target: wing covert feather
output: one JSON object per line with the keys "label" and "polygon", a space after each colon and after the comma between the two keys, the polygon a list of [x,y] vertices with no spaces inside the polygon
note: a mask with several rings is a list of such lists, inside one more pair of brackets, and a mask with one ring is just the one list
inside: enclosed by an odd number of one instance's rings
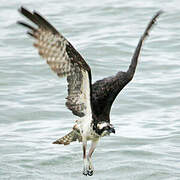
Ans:
{"label": "wing covert feather", "polygon": [[22,7],[18,10],[22,14],[35,24],[37,28],[23,22],[17,22],[29,29],[28,34],[34,37],[36,41],[35,40],[34,46],[38,49],[39,55],[46,59],[47,63],[54,72],[60,77],[66,76],[68,84],[68,94],[67,98],[66,105],[72,112],[75,115],[82,117],[87,115],[87,113],[91,114],[91,104],[90,100],[91,92],[90,94],[91,88],[91,71],[88,65],[82,57],[75,49],[51,24],[35,11],[33,13]]}

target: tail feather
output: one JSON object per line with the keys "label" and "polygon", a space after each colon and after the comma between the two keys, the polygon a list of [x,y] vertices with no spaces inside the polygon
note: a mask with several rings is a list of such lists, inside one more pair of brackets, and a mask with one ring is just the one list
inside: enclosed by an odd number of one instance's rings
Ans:
{"label": "tail feather", "polygon": [[82,137],[81,137],[80,133],[75,130],[72,130],[71,132],[64,136],[53,142],[53,144],[61,144],[68,145],[72,142],[78,140],[79,142],[82,141]]}

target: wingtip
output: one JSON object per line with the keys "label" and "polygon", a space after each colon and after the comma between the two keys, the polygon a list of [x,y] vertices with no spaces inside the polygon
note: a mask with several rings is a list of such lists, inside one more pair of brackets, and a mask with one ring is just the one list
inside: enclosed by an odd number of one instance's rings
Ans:
{"label": "wingtip", "polygon": [[159,12],[158,10],[155,16],[155,18],[156,18],[165,12],[163,10],[159,10]]}
{"label": "wingtip", "polygon": [[160,15],[164,13],[164,11],[162,10],[161,10],[157,11],[157,12],[152,19],[151,23],[152,21],[152,24],[156,23],[157,19],[157,17],[158,19]]}
{"label": "wingtip", "polygon": [[160,10],[157,12],[159,15],[164,13],[164,10]]}
{"label": "wingtip", "polygon": [[21,5],[18,9],[18,11],[19,13],[25,15],[23,16],[27,16],[28,14],[28,16],[32,14],[29,10],[22,6]]}
{"label": "wingtip", "polygon": [[20,21],[16,21],[16,24],[23,26],[22,24],[24,23]]}
{"label": "wingtip", "polygon": [[16,21],[17,24],[21,24],[21,21]]}
{"label": "wingtip", "polygon": [[18,9],[18,10],[21,14],[22,12],[25,8],[22,6],[21,5]]}
{"label": "wingtip", "polygon": [[18,20],[16,23],[20,25],[24,26],[25,23],[23,22]]}

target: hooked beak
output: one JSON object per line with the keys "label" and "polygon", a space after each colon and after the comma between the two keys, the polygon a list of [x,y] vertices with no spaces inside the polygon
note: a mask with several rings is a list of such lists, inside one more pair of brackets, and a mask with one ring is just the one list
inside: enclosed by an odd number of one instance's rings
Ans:
{"label": "hooked beak", "polygon": [[115,135],[115,129],[113,127],[109,129],[108,132],[110,133],[114,133]]}

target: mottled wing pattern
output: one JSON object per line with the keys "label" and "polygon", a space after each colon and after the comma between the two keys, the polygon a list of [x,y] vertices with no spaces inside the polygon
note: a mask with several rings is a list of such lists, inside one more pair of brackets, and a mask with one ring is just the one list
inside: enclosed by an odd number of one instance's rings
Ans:
{"label": "mottled wing pattern", "polygon": [[91,71],[88,65],[82,57],[66,39],[47,21],[40,15],[35,11],[32,13],[25,9],[26,8],[21,7],[18,11],[31,21],[37,26],[36,28],[28,24],[19,21],[18,23],[28,28],[29,29],[28,34],[34,37],[36,41],[35,41],[34,45],[38,50],[39,54],[46,60],[52,70],[60,77],[67,76],[68,88],[68,95],[66,105],[72,112],[74,114],[80,117],[84,117],[87,113],[91,114],[90,92],[91,80]]}

